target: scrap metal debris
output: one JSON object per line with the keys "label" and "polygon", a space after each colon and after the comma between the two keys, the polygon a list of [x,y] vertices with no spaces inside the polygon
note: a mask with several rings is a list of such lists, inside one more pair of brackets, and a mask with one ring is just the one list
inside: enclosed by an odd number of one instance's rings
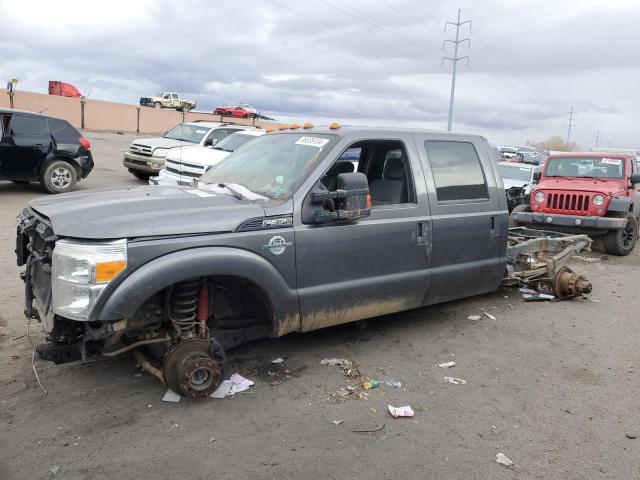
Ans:
{"label": "scrap metal debris", "polygon": [[446,376],[445,378],[444,376],[444,382],[456,385],[464,385],[467,383],[466,380],[462,379],[462,378]]}
{"label": "scrap metal debris", "polygon": [[324,365],[337,366],[342,368],[345,375],[350,379],[354,379],[360,376],[359,365],[357,362],[353,362],[345,359],[331,358],[332,359],[327,358],[320,360],[320,365]]}
{"label": "scrap metal debris", "polygon": [[412,417],[414,416],[414,412],[411,406],[394,407],[390,405],[388,405],[388,409],[390,413],[394,418],[405,417]]}
{"label": "scrap metal debris", "polygon": [[523,287],[518,290],[522,293],[522,298],[526,301],[538,301],[555,300],[556,297],[553,295],[545,293],[542,293],[532,289]]}
{"label": "scrap metal debris", "polygon": [[181,396],[177,393],[170,389],[167,389],[162,399],[162,401],[167,402],[177,403],[181,401]]}
{"label": "scrap metal debris", "polygon": [[448,361],[450,362],[440,363],[436,365],[441,368],[446,369],[453,367],[457,364],[456,363],[455,361]]}
{"label": "scrap metal debris", "polygon": [[495,457],[495,462],[508,468],[514,466],[514,462],[509,459],[504,453],[497,453]]}

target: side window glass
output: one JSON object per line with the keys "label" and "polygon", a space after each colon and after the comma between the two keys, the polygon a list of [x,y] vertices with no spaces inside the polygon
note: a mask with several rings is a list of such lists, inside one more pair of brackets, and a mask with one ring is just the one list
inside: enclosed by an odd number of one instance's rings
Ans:
{"label": "side window glass", "polygon": [[66,144],[78,143],[80,136],[79,134],[67,121],[58,119],[49,118],[48,120],[51,133],[57,143],[68,143]]}
{"label": "side window glass", "polygon": [[166,99],[170,99],[170,95],[169,94],[165,94],[163,98]]}
{"label": "side window glass", "polygon": [[14,115],[10,127],[10,134],[15,135],[33,135],[31,136],[47,134],[48,130],[45,118],[41,117],[21,115]]}
{"label": "side window glass", "polygon": [[225,129],[217,129],[210,133],[207,139],[207,142],[212,142],[210,141],[215,140],[219,141],[226,137],[228,135],[228,131]]}
{"label": "side window glass", "polygon": [[478,155],[472,143],[466,142],[442,141],[425,141],[425,147],[436,187],[436,194],[438,202],[445,201],[471,200],[478,199],[488,199],[488,191],[486,181]]}
{"label": "side window glass", "polygon": [[172,98],[174,99],[178,99],[178,95],[176,94],[172,94]]}

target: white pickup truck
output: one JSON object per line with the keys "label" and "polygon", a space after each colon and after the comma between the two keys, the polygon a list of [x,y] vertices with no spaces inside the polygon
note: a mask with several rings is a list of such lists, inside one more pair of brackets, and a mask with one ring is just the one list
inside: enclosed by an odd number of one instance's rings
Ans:
{"label": "white pickup truck", "polygon": [[165,108],[169,108],[181,111],[190,111],[196,107],[196,101],[185,99],[176,93],[170,92],[159,92],[156,96],[148,97],[140,97],[140,105],[153,107],[157,109]]}

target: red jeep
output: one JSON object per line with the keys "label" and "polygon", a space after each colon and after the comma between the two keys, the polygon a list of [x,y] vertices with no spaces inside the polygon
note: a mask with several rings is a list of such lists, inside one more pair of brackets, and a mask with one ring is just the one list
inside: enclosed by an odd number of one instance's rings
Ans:
{"label": "red jeep", "polygon": [[573,233],[586,233],[593,237],[602,235],[605,251],[615,255],[628,255],[634,248],[638,235],[638,225],[640,209],[640,176],[636,162],[633,156],[622,154],[584,153],[550,154],[536,184],[530,195],[530,205],[519,205],[512,211],[511,218],[515,224]]}

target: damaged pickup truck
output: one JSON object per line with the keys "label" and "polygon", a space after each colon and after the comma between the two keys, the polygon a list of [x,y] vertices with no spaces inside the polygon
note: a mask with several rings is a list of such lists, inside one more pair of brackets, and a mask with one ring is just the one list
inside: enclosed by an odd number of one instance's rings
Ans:
{"label": "damaged pickup truck", "polygon": [[[33,200],[18,218],[17,264],[25,267],[26,317],[42,322],[48,341],[36,348],[41,358],[60,363],[97,356],[114,357],[131,351],[143,367],[179,394],[201,398],[212,393],[222,380],[226,349],[261,338],[303,332],[494,291],[502,282],[546,286],[560,298],[589,292],[590,284],[563,265],[572,254],[590,247],[586,235],[548,237],[522,229],[509,233],[505,193],[487,141],[479,136],[418,131],[341,127],[315,128],[308,124],[260,136],[212,168],[193,187],[147,186],[91,191]],[[347,152],[357,154],[357,160],[344,160]]]}

